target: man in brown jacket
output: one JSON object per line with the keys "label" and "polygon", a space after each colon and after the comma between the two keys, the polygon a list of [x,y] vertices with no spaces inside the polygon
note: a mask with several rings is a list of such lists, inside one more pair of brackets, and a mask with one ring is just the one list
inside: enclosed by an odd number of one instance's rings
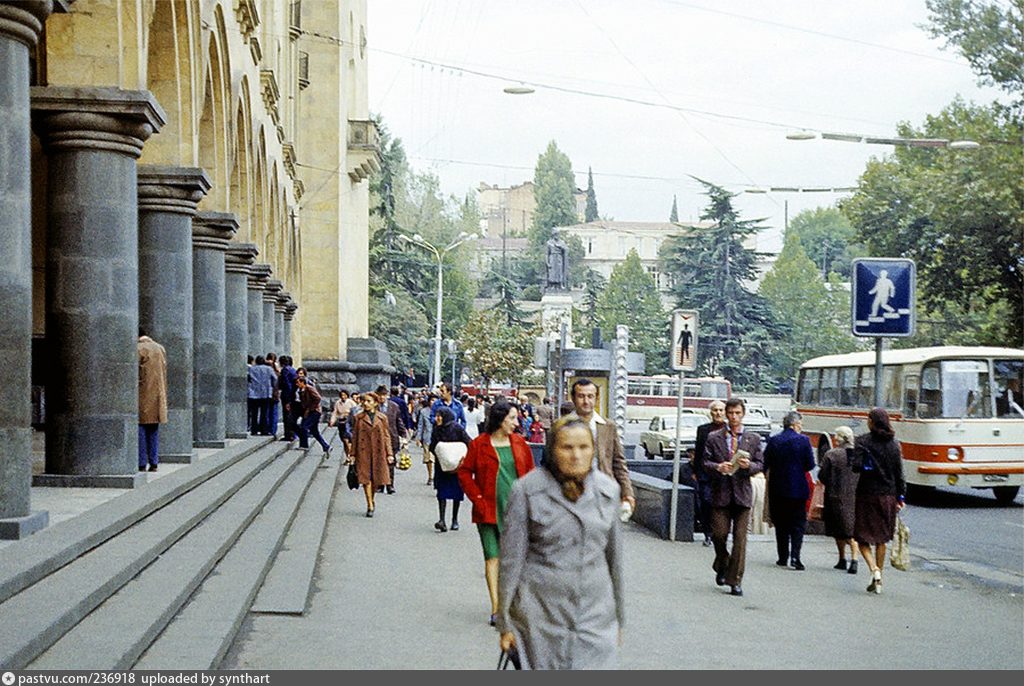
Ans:
{"label": "man in brown jacket", "polygon": [[330,447],[320,434],[319,427],[321,415],[321,394],[305,375],[296,376],[297,393],[301,409],[301,417],[297,427],[300,449],[308,449],[310,434],[314,437],[323,449],[324,458],[330,458]]}
{"label": "man in brown jacket", "polygon": [[594,436],[596,468],[616,480],[620,487],[622,501],[628,504],[630,514],[635,510],[636,502],[625,459],[624,450],[616,428],[613,424],[608,422],[596,412],[599,389],[590,379],[580,378],[571,386],[571,396],[574,407],[574,414],[589,425]]}
{"label": "man in brown jacket", "polygon": [[159,446],[158,433],[160,424],[167,422],[167,407],[166,352],[164,347],[149,337],[144,329],[140,328],[138,341],[139,369],[138,391],[139,395],[139,414],[138,418],[139,432],[138,463],[139,471],[146,471],[148,463],[148,471],[155,472],[158,468],[158,454]]}

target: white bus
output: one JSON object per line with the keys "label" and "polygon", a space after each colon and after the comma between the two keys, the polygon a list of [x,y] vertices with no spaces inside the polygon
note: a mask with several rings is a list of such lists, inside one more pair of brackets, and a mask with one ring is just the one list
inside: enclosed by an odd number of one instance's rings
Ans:
{"label": "white bus", "polygon": [[[883,351],[883,404],[890,415],[904,458],[904,475],[909,487],[928,488],[942,485],[991,489],[1002,504],[1012,502],[1024,481],[1024,349],[944,346]],[[800,368],[796,393],[796,406],[803,416],[803,428],[821,453],[831,447],[831,435],[840,424],[850,426],[856,435],[867,431],[866,416],[873,405],[875,386],[875,355],[873,351],[819,357],[805,362]]]}

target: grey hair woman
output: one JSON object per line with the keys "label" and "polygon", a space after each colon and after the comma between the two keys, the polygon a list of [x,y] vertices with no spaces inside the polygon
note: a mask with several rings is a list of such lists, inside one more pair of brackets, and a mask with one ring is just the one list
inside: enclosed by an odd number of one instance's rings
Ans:
{"label": "grey hair woman", "polygon": [[[857,547],[854,539],[855,509],[856,492],[859,476],[851,467],[854,442],[853,430],[846,426],[841,426],[836,429],[834,436],[834,447],[822,456],[819,466],[818,479],[825,487],[825,497],[823,517],[826,535],[834,538],[838,553],[838,562],[834,565],[835,569],[844,570],[851,574],[857,574]],[[848,548],[850,554],[848,559],[846,553]]]}

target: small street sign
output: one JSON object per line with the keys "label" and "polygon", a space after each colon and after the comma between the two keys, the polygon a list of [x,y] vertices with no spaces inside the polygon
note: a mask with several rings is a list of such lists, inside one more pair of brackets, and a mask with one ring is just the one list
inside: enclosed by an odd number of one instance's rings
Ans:
{"label": "small street sign", "polygon": [[698,312],[694,310],[674,310],[672,314],[672,333],[670,358],[672,362],[672,370],[677,371],[695,371],[697,363],[697,342]]}
{"label": "small street sign", "polygon": [[852,334],[863,337],[907,337],[913,335],[915,326],[915,264],[912,260],[899,258],[862,258],[853,260],[852,291]]}

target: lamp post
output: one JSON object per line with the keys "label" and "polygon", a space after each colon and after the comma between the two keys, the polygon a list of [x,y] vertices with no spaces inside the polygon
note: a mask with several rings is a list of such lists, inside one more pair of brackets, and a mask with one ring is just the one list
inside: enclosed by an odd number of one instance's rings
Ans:
{"label": "lamp post", "polygon": [[441,379],[441,346],[442,338],[441,334],[443,297],[443,258],[451,250],[469,240],[475,240],[479,235],[461,232],[448,245],[440,249],[427,241],[420,235],[416,234],[411,237],[400,235],[400,239],[430,250],[436,258],[438,267],[434,348],[434,362],[431,375],[430,387],[434,387]]}

